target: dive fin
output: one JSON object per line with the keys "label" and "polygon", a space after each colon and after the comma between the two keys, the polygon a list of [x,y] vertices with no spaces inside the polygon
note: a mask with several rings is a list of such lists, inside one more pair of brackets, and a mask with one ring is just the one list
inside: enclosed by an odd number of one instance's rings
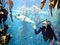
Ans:
{"label": "dive fin", "polygon": [[40,5],[40,9],[42,9],[44,7],[46,0],[43,0]]}

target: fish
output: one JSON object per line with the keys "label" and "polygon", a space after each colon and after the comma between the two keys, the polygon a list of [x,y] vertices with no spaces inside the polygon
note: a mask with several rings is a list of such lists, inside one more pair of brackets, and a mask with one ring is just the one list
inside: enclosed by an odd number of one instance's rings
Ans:
{"label": "fish", "polygon": [[54,6],[54,0],[50,0],[49,5],[49,7],[51,15],[52,17],[52,10]]}
{"label": "fish", "polygon": [[58,0],[57,9],[59,9],[60,7],[60,0]]}
{"label": "fish", "polygon": [[32,24],[36,23],[28,17],[21,14],[19,14],[16,16],[14,17],[17,18],[17,19],[25,22],[34,23]]}
{"label": "fish", "polygon": [[53,8],[55,8],[56,5],[58,0],[54,0],[54,4]]}
{"label": "fish", "polygon": [[11,21],[13,22],[12,10],[13,6],[13,1],[12,0],[8,0],[5,4],[8,4],[9,5],[10,13]]}
{"label": "fish", "polygon": [[44,7],[46,0],[42,0],[40,5],[40,9],[42,9]]}
{"label": "fish", "polygon": [[[53,13],[52,15],[52,8],[53,10],[57,3],[57,0],[50,0],[49,5],[50,12],[52,17]],[[40,9],[44,9],[43,8],[46,2],[46,0],[42,0],[41,4],[40,5]]]}
{"label": "fish", "polygon": [[52,9],[54,9],[57,3],[57,0],[50,0],[49,5],[49,10],[50,8],[51,17],[53,14],[52,13]]}

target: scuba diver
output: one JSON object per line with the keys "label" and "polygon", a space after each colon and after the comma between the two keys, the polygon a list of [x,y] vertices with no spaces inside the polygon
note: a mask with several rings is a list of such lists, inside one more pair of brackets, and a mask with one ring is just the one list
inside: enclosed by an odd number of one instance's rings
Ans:
{"label": "scuba diver", "polygon": [[0,45],[8,45],[9,41],[12,37],[12,35],[10,34],[6,34],[7,32],[8,27],[9,29],[8,25],[5,24],[4,27],[4,29],[0,29]]}
{"label": "scuba diver", "polygon": [[48,21],[43,21],[43,26],[39,28],[38,32],[36,29],[36,25],[33,26],[35,34],[37,35],[38,34],[41,32],[42,32],[43,38],[46,43],[48,39],[50,43],[50,45],[52,45],[54,41],[53,40],[54,38],[56,42],[57,40],[56,35],[54,33],[53,29],[51,27],[51,23],[50,25]]}

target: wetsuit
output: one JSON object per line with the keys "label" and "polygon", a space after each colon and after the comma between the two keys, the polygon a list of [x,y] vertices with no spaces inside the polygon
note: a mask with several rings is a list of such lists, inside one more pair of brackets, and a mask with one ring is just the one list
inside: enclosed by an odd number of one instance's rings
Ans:
{"label": "wetsuit", "polygon": [[45,26],[43,26],[38,30],[39,31],[35,30],[35,34],[39,34],[41,31],[44,39],[44,41],[47,41],[49,38],[49,40],[53,40],[53,36],[55,40],[57,40],[56,36],[53,31],[53,30],[50,25],[47,25],[47,29]]}

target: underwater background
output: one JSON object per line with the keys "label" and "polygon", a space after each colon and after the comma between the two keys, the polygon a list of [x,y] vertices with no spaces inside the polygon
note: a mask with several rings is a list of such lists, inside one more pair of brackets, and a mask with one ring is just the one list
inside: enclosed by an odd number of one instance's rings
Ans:
{"label": "underwater background", "polygon": [[[41,11],[40,8],[40,4],[41,0],[13,0],[14,5],[12,11],[13,17],[13,21],[12,23],[8,14],[8,18],[6,22],[6,23],[11,26],[8,30],[7,33],[11,33],[12,34],[12,38],[9,43],[9,45],[46,45],[44,44],[47,43],[47,45],[49,45],[48,41],[46,42],[45,42],[44,41],[41,33],[37,35],[35,35],[33,27],[34,24],[22,21],[15,18],[15,16],[18,16],[16,15],[21,14],[26,16],[33,20],[37,25],[38,23],[38,22],[46,19],[50,21],[51,21],[52,24],[54,29],[55,34],[57,35],[58,41],[60,41],[60,10],[57,10],[55,7],[52,12],[53,12],[53,16],[50,16],[50,13],[48,4],[49,0],[47,0],[45,5],[43,9]],[[53,43],[55,44],[53,45],[60,45],[60,43],[58,44]],[[38,25],[40,26],[43,24]],[[7,6],[7,5],[6,4],[6,6]]]}

